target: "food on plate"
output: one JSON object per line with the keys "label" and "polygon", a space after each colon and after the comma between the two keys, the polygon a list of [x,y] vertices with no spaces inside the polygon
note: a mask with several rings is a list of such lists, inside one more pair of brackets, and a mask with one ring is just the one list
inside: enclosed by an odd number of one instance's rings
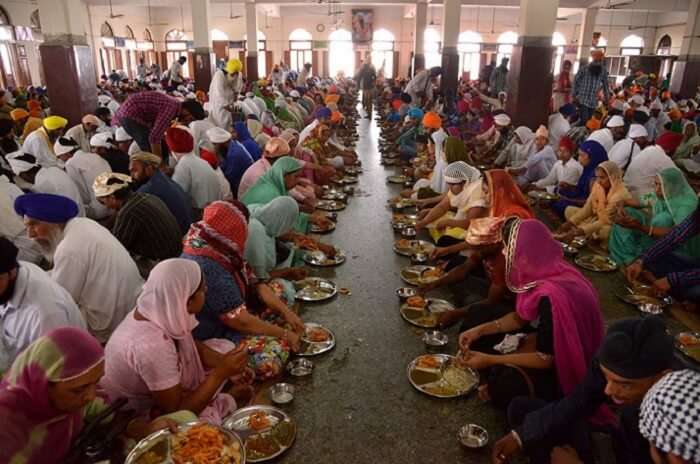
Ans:
{"label": "food on plate", "polygon": [[240,447],[238,442],[226,443],[226,437],[223,433],[213,426],[208,424],[198,424],[193,426],[185,431],[177,433],[172,439],[172,459],[175,464],[208,464],[212,463],[231,464],[239,464],[241,459]]}
{"label": "food on plate", "polygon": [[441,366],[442,362],[439,358],[432,356],[422,356],[417,359],[416,366],[423,368],[435,369]]}
{"label": "food on plate", "polygon": [[249,416],[249,423],[252,430],[258,431],[263,430],[270,427],[270,421],[265,412],[261,411],[256,411]]}
{"label": "food on plate", "polygon": [[451,366],[446,368],[443,374],[443,379],[450,385],[459,391],[465,391],[473,386],[475,380],[469,372],[454,366]]}
{"label": "food on plate", "polygon": [[136,461],[136,464],[160,464],[167,459],[168,449],[168,439],[165,437],[159,441],[148,449],[147,451],[140,455]]}
{"label": "food on plate", "polygon": [[444,271],[440,268],[430,268],[421,273],[421,278],[424,279],[437,279],[441,277]]}
{"label": "food on plate", "polygon": [[324,329],[320,327],[311,327],[306,329],[305,338],[312,342],[324,342],[329,340],[330,336],[328,332]]}
{"label": "food on plate", "polygon": [[319,250],[319,248],[315,240],[305,237],[298,240],[297,241],[297,246],[298,246],[303,249],[314,251]]}
{"label": "food on plate", "polygon": [[685,332],[678,335],[678,340],[681,345],[687,348],[700,348],[700,335],[686,332]]}
{"label": "food on plate", "polygon": [[431,314],[427,314],[414,319],[414,322],[418,325],[424,327],[434,327],[438,324],[438,319],[436,315]]}
{"label": "food on plate", "polygon": [[411,247],[414,241],[413,240],[405,239],[399,239],[396,243],[397,248],[403,249],[407,249]]}
{"label": "food on plate", "polygon": [[413,296],[408,298],[407,301],[408,306],[415,308],[425,308],[427,304],[426,300],[421,296],[417,295],[418,296]]}
{"label": "food on plate", "polygon": [[257,434],[249,437],[246,441],[246,451],[249,458],[254,459],[258,459],[268,457],[273,455],[280,451],[281,447],[270,434]]}

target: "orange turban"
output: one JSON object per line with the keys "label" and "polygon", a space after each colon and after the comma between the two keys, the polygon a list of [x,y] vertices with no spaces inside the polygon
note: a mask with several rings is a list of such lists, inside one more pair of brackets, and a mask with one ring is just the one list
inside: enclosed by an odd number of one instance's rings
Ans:
{"label": "orange turban", "polygon": [[592,118],[587,121],[586,126],[589,130],[593,131],[599,129],[600,129],[601,124],[601,120],[592,117]]}
{"label": "orange turban", "polygon": [[669,118],[673,121],[677,121],[681,119],[682,118],[682,114],[680,110],[676,107],[674,107],[668,112]]}
{"label": "orange turban", "polygon": [[29,116],[29,112],[28,112],[24,109],[21,108],[17,108],[10,111],[10,116],[13,121],[20,121],[28,117]]}
{"label": "orange turban", "polygon": [[340,95],[336,94],[330,94],[325,97],[325,103],[327,104],[332,103],[337,104],[340,98]]}
{"label": "orange turban", "polygon": [[331,122],[336,123],[340,122],[344,117],[343,116],[339,111],[333,111],[331,117]]}
{"label": "orange turban", "polygon": [[35,100],[29,100],[27,103],[30,115],[34,117],[41,117],[41,109],[42,111],[41,103]]}
{"label": "orange turban", "polygon": [[427,112],[423,117],[422,123],[425,128],[436,129],[441,128],[442,124],[441,118],[437,113],[433,112]]}
{"label": "orange turban", "polygon": [[400,107],[401,107],[402,103],[400,99],[396,99],[392,101],[392,107],[395,111],[399,111]]}

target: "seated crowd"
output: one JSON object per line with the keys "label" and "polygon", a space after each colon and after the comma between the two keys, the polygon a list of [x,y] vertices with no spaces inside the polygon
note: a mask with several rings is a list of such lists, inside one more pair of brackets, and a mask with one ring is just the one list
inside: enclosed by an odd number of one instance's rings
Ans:
{"label": "seated crowd", "polygon": [[[352,79],[323,80],[308,76],[246,82],[235,58],[216,71],[209,92],[192,93],[192,84],[153,80],[99,82],[99,107],[72,128],[64,117],[53,115],[42,89],[14,90],[10,119],[0,119],[0,315],[2,321],[0,412],[13,426],[0,428],[0,462],[63,463],[84,424],[117,400],[125,400],[132,417],[122,437],[134,441],[155,430],[197,418],[218,424],[235,409],[251,402],[256,385],[279,376],[300,345],[305,324],[296,312],[292,281],[306,277],[297,251],[310,246],[332,255],[335,249],[308,236],[311,226],[328,226],[329,218],[314,208],[323,188],[359,158],[350,146],[356,135],[358,84]],[[520,451],[534,462],[595,462],[591,432],[609,433],[618,463],[700,462],[700,372],[675,368],[673,340],[657,316],[617,321],[606,330],[597,290],[564,256],[561,242],[583,237],[619,264],[630,283],[646,282],[659,295],[668,295],[692,308],[700,301],[700,252],[694,245],[700,232],[699,200],[689,181],[700,169],[695,100],[676,101],[650,77],[634,79],[589,113],[568,102],[551,114],[547,126],[513,128],[505,91],[492,98],[477,90],[479,83],[459,82],[456,102],[443,99],[437,89],[441,68],[419,71],[411,81],[377,78],[375,98],[383,140],[379,146],[418,181],[400,194],[419,205],[418,230],[427,230],[437,245],[432,258],[444,262],[445,275],[420,289],[424,293],[480,275],[489,281],[485,298],[440,317],[442,327],[460,323],[458,363],[481,371],[479,397],[506,412],[511,431],[493,445],[493,463],[507,462]],[[555,231],[539,220],[528,197],[554,195],[545,212]]]}

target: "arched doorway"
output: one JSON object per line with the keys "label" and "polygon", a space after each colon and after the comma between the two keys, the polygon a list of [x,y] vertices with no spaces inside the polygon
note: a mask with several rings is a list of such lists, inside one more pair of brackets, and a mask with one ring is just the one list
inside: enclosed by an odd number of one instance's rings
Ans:
{"label": "arched doorway", "polygon": [[627,36],[621,41],[620,46],[621,47],[620,54],[624,56],[632,56],[641,55],[644,46],[644,42],[643,38],[637,35],[633,34]]}
{"label": "arched doorway", "polygon": [[99,51],[100,61],[100,65],[103,75],[108,76],[114,70],[122,69],[122,59],[121,55],[116,48],[113,29],[109,23],[105,21],[100,25],[101,46]]}
{"label": "arched doorway", "polygon": [[307,31],[303,29],[296,29],[289,34],[289,64],[290,69],[299,72],[303,67],[305,63],[312,63],[312,35]]}
{"label": "arched doorway", "polygon": [[469,80],[477,79],[480,71],[480,65],[482,42],[483,42],[482,37],[479,33],[472,31],[465,31],[459,34],[457,46],[460,58],[460,65],[459,69],[464,73],[469,73]]}
{"label": "arched doorway", "polygon": [[499,35],[497,42],[497,65],[500,65],[502,59],[506,58],[510,59],[512,55],[513,51],[513,47],[517,42],[518,38],[518,34],[512,31],[506,31]]}
{"label": "arched doorway", "polygon": [[384,76],[386,78],[394,78],[395,56],[395,35],[386,29],[378,29],[373,32],[373,39],[371,45],[371,62],[378,71],[383,68]]}
{"label": "arched doorway", "polygon": [[562,64],[564,59],[564,55],[566,42],[564,35],[558,32],[554,32],[552,38],[552,44],[555,48],[555,52],[553,58],[553,73],[555,76],[560,73]]}
{"label": "arched doorway", "polygon": [[[267,68],[266,51],[266,35],[261,31],[259,29],[257,34],[258,40],[257,48],[258,54],[257,53],[258,70],[258,76],[261,78],[266,77],[268,74]],[[250,45],[247,42],[247,34],[244,34],[243,38],[246,42],[246,49],[249,49]]]}
{"label": "arched doorway", "polygon": [[355,72],[355,57],[352,39],[352,33],[345,29],[338,29],[329,35],[329,72],[331,77],[336,77],[340,72],[347,76],[353,76]]}
{"label": "arched doorway", "polygon": [[[166,47],[166,67],[169,69],[173,62],[179,59],[181,56],[188,57],[187,40],[187,36],[184,32],[177,29],[172,29],[166,33],[165,37]],[[190,67],[191,63],[188,63],[182,67],[182,71],[183,77],[188,78],[190,77]]]}
{"label": "arched doorway", "polygon": [[425,64],[426,70],[437,66],[441,66],[442,61],[441,52],[441,39],[440,34],[435,28],[426,28],[424,35],[424,42]]}

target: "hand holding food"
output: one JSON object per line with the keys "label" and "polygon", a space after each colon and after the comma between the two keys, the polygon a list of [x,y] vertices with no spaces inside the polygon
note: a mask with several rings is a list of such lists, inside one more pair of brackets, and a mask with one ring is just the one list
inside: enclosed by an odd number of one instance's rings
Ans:
{"label": "hand holding food", "polygon": [[464,362],[464,366],[472,368],[478,370],[484,369],[494,365],[492,356],[484,353],[473,351],[469,351]]}
{"label": "hand holding food", "polygon": [[667,278],[663,277],[665,278],[658,279],[653,282],[653,290],[654,294],[658,297],[662,297],[668,294],[671,289],[671,286]]}
{"label": "hand holding food", "polygon": [[461,350],[468,351],[470,346],[470,345],[480,338],[480,333],[479,328],[475,327],[460,334],[459,341],[459,345]]}
{"label": "hand holding food", "polygon": [[302,280],[308,277],[309,273],[308,269],[300,267],[296,267],[294,268],[289,268],[286,272],[286,278],[294,281],[298,280]]}
{"label": "hand holding food", "polygon": [[303,334],[305,330],[305,327],[303,322],[299,316],[291,310],[286,310],[283,316],[286,322],[290,324],[294,332],[298,334]]}
{"label": "hand holding food", "polygon": [[492,464],[501,464],[505,463],[520,450],[520,443],[512,433],[509,433],[494,444],[494,446],[492,450],[491,459]]}
{"label": "hand holding food", "polygon": [[248,355],[246,347],[244,343],[241,343],[233,350],[224,355],[221,363],[218,367],[223,372],[225,377],[231,377],[242,372],[247,367]]}
{"label": "hand holding food", "polygon": [[643,266],[641,260],[637,260],[627,267],[625,271],[625,275],[628,281],[631,283],[637,282],[638,278],[643,270]]}
{"label": "hand holding food", "polygon": [[300,342],[300,336],[296,333],[292,331],[285,331],[283,338],[285,340],[289,343],[290,347],[293,352],[298,352],[300,348],[301,343]]}
{"label": "hand holding food", "polygon": [[317,245],[318,249],[322,251],[327,257],[331,258],[335,257],[337,251],[335,247],[319,242],[317,242]]}

